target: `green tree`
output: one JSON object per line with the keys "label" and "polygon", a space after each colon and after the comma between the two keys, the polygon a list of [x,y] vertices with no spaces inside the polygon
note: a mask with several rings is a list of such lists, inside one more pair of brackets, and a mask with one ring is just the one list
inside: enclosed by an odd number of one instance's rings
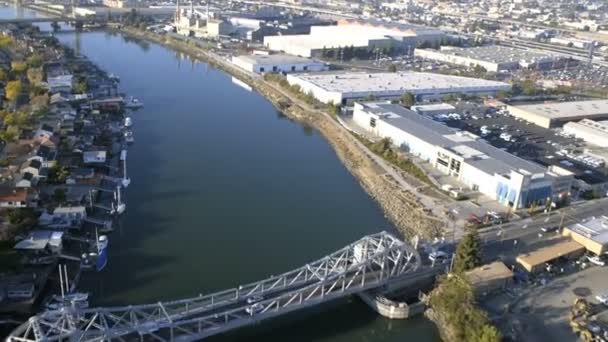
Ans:
{"label": "green tree", "polygon": [[30,67],[27,71],[27,78],[29,82],[31,85],[36,86],[40,84],[43,80],[43,75],[42,68],[38,67]]}
{"label": "green tree", "polygon": [[329,101],[327,105],[327,110],[330,115],[335,116],[337,115],[339,111],[339,107],[332,102],[334,101]]}
{"label": "green tree", "polygon": [[48,179],[49,183],[56,184],[61,184],[65,183],[66,180],[69,175],[69,173],[65,166],[55,163],[48,170]]}
{"label": "green tree", "polygon": [[15,81],[10,81],[6,84],[5,89],[5,96],[9,101],[13,101],[17,99],[17,98],[21,93],[22,86],[21,81],[17,80]]}
{"label": "green tree", "polygon": [[12,142],[16,141],[19,136],[20,131],[18,127],[13,125],[9,126],[7,126],[4,131],[0,131],[0,139],[3,141],[8,142]]}
{"label": "green tree", "polygon": [[62,188],[56,188],[54,191],[53,196],[53,200],[59,203],[61,203],[65,202],[66,198],[66,190]]}
{"label": "green tree", "polygon": [[400,97],[400,101],[402,105],[409,108],[415,104],[415,99],[412,93],[406,92]]}
{"label": "green tree", "polygon": [[12,61],[11,64],[11,71],[15,74],[21,74],[26,71],[27,67],[27,65],[25,62],[19,61]]}
{"label": "green tree", "polygon": [[38,68],[42,66],[43,61],[42,56],[41,56],[37,53],[35,53],[26,58],[26,64],[31,68]]}
{"label": "green tree", "polygon": [[457,246],[453,263],[453,271],[457,273],[461,273],[479,266],[481,259],[481,246],[478,234],[476,230],[472,230],[464,236]]}
{"label": "green tree", "polygon": [[524,95],[531,96],[536,94],[536,90],[535,83],[533,80],[527,80],[523,81],[521,86],[522,92]]}
{"label": "green tree", "polygon": [[485,75],[487,73],[487,69],[480,65],[475,65],[474,69],[473,70],[474,73],[479,76]]}
{"label": "green tree", "polygon": [[13,39],[9,36],[4,35],[0,35],[0,48],[5,48],[9,46],[13,43]]}
{"label": "green tree", "polygon": [[1,68],[0,69],[0,82],[6,82],[8,79],[8,75],[5,69]]}
{"label": "green tree", "polygon": [[390,64],[388,68],[388,71],[392,73],[393,73],[397,72],[397,68],[396,64]]}
{"label": "green tree", "polygon": [[82,94],[86,92],[87,91],[87,87],[86,82],[82,81],[79,81],[75,83],[73,88],[73,92],[77,94]]}

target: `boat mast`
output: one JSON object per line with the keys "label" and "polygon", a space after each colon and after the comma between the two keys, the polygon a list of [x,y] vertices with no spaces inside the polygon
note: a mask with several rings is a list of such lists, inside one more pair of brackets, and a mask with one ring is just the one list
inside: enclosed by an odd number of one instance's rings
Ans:
{"label": "boat mast", "polygon": [[62,272],[62,268],[60,263],[58,266],[58,267],[60,282],[61,296],[63,299],[65,294],[64,289],[63,279]]}

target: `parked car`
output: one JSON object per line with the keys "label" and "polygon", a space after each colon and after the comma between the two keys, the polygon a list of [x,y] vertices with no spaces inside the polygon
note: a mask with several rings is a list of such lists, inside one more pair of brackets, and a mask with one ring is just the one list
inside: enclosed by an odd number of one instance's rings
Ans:
{"label": "parked car", "polygon": [[605,262],[601,257],[597,256],[586,256],[587,260],[592,263],[599,266],[605,266]]}
{"label": "parked car", "polygon": [[549,226],[551,227],[544,226],[546,227],[542,227],[541,230],[542,231],[546,233],[551,232],[558,230],[559,227],[555,226]]}
{"label": "parked car", "polygon": [[608,293],[606,294],[602,294],[598,295],[595,297],[601,304],[608,305]]}
{"label": "parked car", "polygon": [[430,253],[428,258],[429,258],[430,261],[434,263],[443,263],[448,260],[448,254],[442,251],[435,251],[431,253]]}

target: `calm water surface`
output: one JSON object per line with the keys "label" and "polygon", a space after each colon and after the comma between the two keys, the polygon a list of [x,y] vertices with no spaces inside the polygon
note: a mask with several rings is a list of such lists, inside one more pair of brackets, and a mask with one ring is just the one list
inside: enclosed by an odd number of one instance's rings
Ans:
{"label": "calm water surface", "polygon": [[[109,265],[101,273],[86,273],[80,286],[94,295],[95,305],[120,305],[186,297],[223,289],[283,272],[323,256],[367,234],[393,229],[379,208],[341,164],[328,144],[315,130],[289,120],[276,111],[262,96],[235,85],[229,76],[201,62],[193,62],[161,46],[128,40],[122,36],[99,32],[80,33],[64,32],[56,35],[62,42],[73,47],[106,70],[121,77],[121,89],[143,101],[146,107],[133,115],[136,142],[129,151],[128,168],[132,182],[127,191],[127,210],[122,219],[120,228],[110,236]],[[390,321],[379,317],[354,297],[267,322],[259,326],[211,339],[215,341],[439,341],[434,326],[426,320]],[[32,16],[32,12],[0,7],[1,17]]]}

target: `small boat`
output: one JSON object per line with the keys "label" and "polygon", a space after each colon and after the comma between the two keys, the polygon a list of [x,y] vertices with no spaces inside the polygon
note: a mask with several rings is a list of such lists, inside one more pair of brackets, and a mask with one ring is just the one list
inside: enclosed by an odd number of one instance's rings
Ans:
{"label": "small boat", "polygon": [[116,212],[118,215],[123,214],[126,210],[126,204],[122,203],[118,204],[118,205],[116,209]]}
{"label": "small boat", "polygon": [[131,127],[133,124],[133,122],[131,118],[130,117],[126,117],[124,120],[124,126],[127,128]]}
{"label": "small boat", "polygon": [[120,77],[116,75],[112,74],[110,74],[109,73],[108,78],[111,80],[117,83],[121,82],[120,81]]}
{"label": "small boat", "polygon": [[107,236],[105,235],[100,235],[98,239],[98,250],[103,250],[107,248],[109,241]]}
{"label": "small boat", "polygon": [[141,108],[145,105],[141,101],[131,96],[125,103],[125,107],[131,109],[136,109]]}
{"label": "small boat", "polygon": [[130,144],[134,142],[134,138],[133,133],[132,131],[127,131],[124,133],[125,141]]}
{"label": "small boat", "polygon": [[89,305],[88,300],[89,293],[79,293],[77,292],[75,293],[68,294],[62,297],[56,295],[52,297],[51,301],[47,305],[47,309],[52,310],[58,310],[65,307],[82,308],[80,309],[88,308]]}

